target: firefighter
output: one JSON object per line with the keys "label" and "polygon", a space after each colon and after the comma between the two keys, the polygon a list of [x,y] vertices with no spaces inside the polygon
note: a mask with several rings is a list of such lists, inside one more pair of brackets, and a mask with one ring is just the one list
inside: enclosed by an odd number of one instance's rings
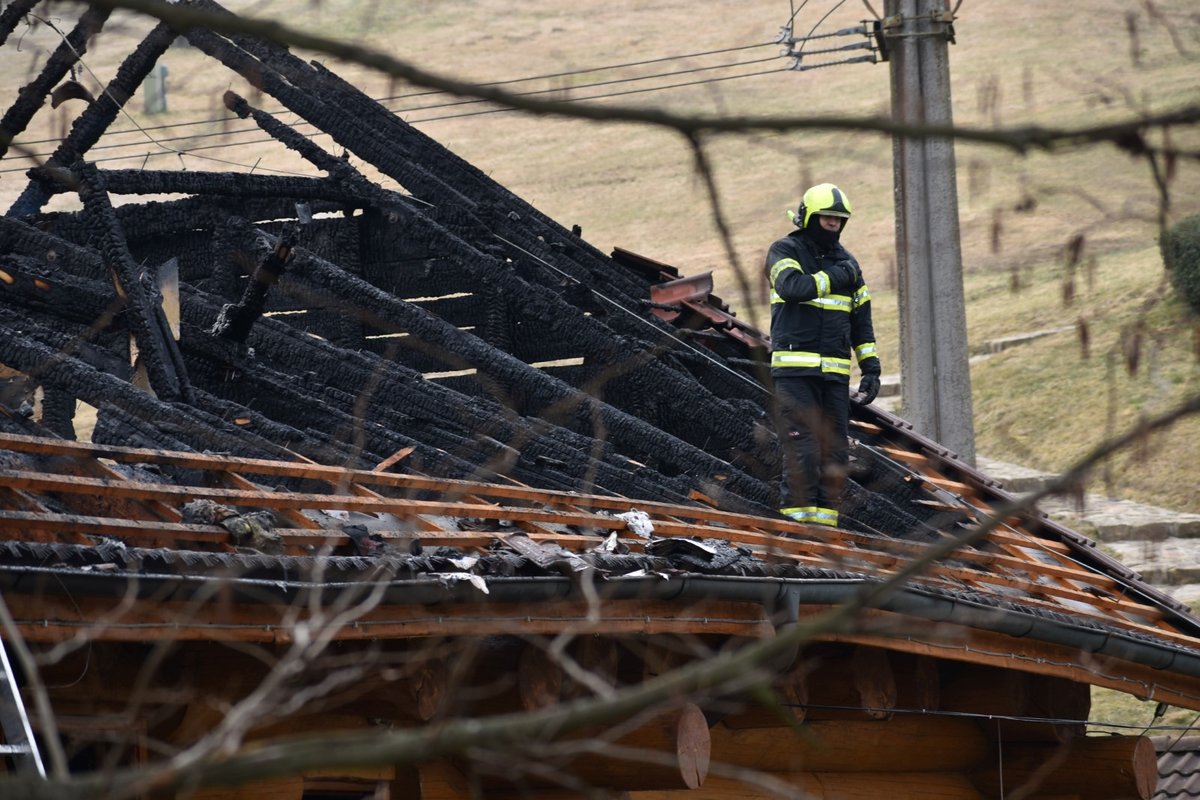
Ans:
{"label": "firefighter", "polygon": [[782,425],[781,513],[800,522],[836,526],[848,459],[849,385],[853,352],[862,375],[858,388],[859,402],[869,405],[879,393],[881,369],[871,319],[870,294],[855,258],[841,245],[840,236],[852,213],[848,197],[836,186],[826,182],[806,190],[797,213],[787,212],[798,229],[770,245],[765,264],[771,288],[772,373]]}

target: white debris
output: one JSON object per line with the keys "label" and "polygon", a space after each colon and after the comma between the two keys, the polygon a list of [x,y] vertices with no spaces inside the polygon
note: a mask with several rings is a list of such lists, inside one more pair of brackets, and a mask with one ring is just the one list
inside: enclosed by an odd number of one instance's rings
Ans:
{"label": "white debris", "polygon": [[625,521],[627,529],[636,535],[648,539],[653,535],[654,527],[649,515],[645,512],[632,509],[628,512],[616,515],[614,516]]}
{"label": "white debris", "polygon": [[433,576],[445,586],[451,586],[459,582],[467,581],[484,594],[489,594],[489,589],[485,580],[482,576],[478,575],[462,573],[437,573]]}

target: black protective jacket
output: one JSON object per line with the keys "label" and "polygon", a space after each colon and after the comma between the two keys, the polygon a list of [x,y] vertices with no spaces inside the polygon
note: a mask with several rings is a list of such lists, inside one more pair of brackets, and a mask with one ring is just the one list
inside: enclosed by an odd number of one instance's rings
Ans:
{"label": "black protective jacket", "polygon": [[[797,230],[775,242],[768,251],[765,267],[770,280],[771,304],[772,374],[776,377],[798,376],[819,377],[848,383],[851,369],[851,352],[856,356],[862,373],[879,375],[880,366],[871,317],[870,295],[854,257],[838,243],[823,252],[804,230]],[[840,262],[849,262],[857,284],[847,291],[830,278],[829,268]]]}

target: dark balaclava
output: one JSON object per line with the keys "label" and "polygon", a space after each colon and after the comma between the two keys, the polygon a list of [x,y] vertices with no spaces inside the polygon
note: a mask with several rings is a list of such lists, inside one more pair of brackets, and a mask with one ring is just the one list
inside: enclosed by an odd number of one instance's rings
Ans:
{"label": "dark balaclava", "polygon": [[817,214],[812,214],[805,229],[806,234],[814,241],[822,252],[827,252],[833,250],[839,245],[840,231],[829,231],[822,227]]}

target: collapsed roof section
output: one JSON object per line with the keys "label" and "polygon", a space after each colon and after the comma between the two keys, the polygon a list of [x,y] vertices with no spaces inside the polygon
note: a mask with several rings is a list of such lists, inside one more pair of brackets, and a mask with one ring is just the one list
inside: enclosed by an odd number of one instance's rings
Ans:
{"label": "collapsed roof section", "polygon": [[[462,481],[489,481],[488,496],[522,500],[524,512],[489,509],[486,519],[515,521],[569,549],[599,544],[553,526],[617,532],[625,525],[589,511],[530,511],[527,505],[561,507],[578,494],[587,509],[660,506],[659,528],[758,547],[758,560],[783,553],[791,570],[852,569],[877,575],[1012,501],[999,487],[894,417],[871,407],[853,408],[854,462],[841,531],[815,533],[773,517],[780,452],[771,424],[765,336],[734,318],[705,280],[626,251],[603,254],[321,66],[263,41],[191,29],[186,40],[328,135],[346,152],[336,156],[232,92],[224,103],[313,164],[313,177],[183,171],[98,169],[86,156],[177,35],[160,24],[128,58],[0,222],[0,360],[14,384],[0,415],[9,451],[43,456],[30,465],[11,453],[4,496],[7,560],[20,567],[47,558],[67,569],[125,564],[110,544],[228,554],[238,543],[226,529],[192,530],[181,516],[185,495],[235,509],[234,517],[281,508],[296,534],[268,541],[283,551],[258,565],[277,578],[329,533],[304,509],[351,508],[345,490],[319,502],[294,485],[278,492],[224,471],[220,464],[296,463],[264,473],[304,484],[315,464],[340,465],[343,477],[321,473],[325,482],[364,480],[359,502],[401,531],[415,519],[428,544],[454,544],[439,514],[461,520],[484,514],[474,506],[448,508]],[[1200,628],[1184,607],[1147,586],[1087,541],[1035,514],[1021,514],[983,545],[928,578],[936,591],[978,594],[996,608],[1017,597],[1030,608],[1086,619],[1085,628],[1112,615],[1123,631],[1167,638],[1169,651]],[[69,445],[19,437],[49,432],[74,440],[76,400],[97,408],[85,474],[64,477],[50,457]],[[7,135],[18,134],[74,61],[56,54],[2,119]],[[107,473],[100,457],[155,464],[163,483]],[[420,499],[443,510],[407,511],[371,492],[420,485]],[[79,213],[42,213],[49,196],[75,192],[84,206]],[[85,40],[104,24],[104,14],[88,10],[71,36]],[[186,195],[185,199],[113,205],[113,196]],[[353,157],[403,188],[391,191],[354,168]],[[21,402],[35,385],[37,427],[22,417]],[[5,35],[29,4],[12,3],[0,20]],[[155,550],[169,573],[192,557]],[[194,469],[231,491],[200,491]],[[746,566],[748,573],[770,578],[777,567]],[[371,547],[372,540],[350,537],[337,546]],[[192,7],[225,13],[210,0],[192,0]]]}

